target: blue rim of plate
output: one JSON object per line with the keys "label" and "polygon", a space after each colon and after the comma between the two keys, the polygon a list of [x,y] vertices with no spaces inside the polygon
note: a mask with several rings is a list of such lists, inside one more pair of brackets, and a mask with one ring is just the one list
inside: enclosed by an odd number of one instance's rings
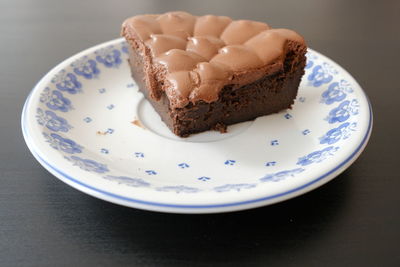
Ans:
{"label": "blue rim of plate", "polygon": [[[359,87],[368,104],[369,115],[367,131],[365,133],[362,140],[355,150],[343,161],[333,168],[322,175],[307,183],[292,189],[280,193],[243,201],[219,204],[197,205],[173,204],[147,201],[123,196],[102,190],[82,182],[77,179],[72,177],[58,169],[57,167],[52,165],[41,157],[35,150],[29,135],[27,128],[27,107],[33,92],[37,89],[37,86],[46,75],[43,76],[43,77],[31,91],[28,96],[24,104],[22,112],[21,123],[22,130],[25,141],[30,151],[40,164],[51,173],[59,175],[72,183],[70,185],[79,190],[82,191],[82,186],[85,190],[84,192],[101,199],[109,201],[111,200],[104,197],[110,197],[116,200],[125,201],[142,205],[157,207],[162,207],[182,209],[204,209],[230,207],[236,207],[281,198],[293,194],[297,192],[301,193],[305,193],[309,191],[299,192],[302,190],[307,188],[312,189],[311,186],[334,174],[347,164],[356,160],[368,142],[372,130],[373,118],[371,103],[368,97],[360,86]],[[338,66],[354,80],[358,84],[354,77],[333,60],[324,55],[328,59],[333,62]],[[334,176],[330,179],[326,179],[325,183],[336,177]]]}

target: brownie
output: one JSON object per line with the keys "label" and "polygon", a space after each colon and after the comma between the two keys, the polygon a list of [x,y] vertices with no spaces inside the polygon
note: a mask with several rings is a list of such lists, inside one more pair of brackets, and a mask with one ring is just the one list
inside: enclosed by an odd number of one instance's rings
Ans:
{"label": "brownie", "polygon": [[127,19],[122,26],[122,33],[129,45],[129,60],[132,76],[143,93],[173,133],[182,137],[195,133],[213,129],[225,132],[227,125],[254,119],[260,116],[278,112],[291,107],[297,94],[299,84],[303,75],[306,59],[305,54],[307,49],[304,39],[296,32],[286,29],[273,29],[265,23],[246,20],[233,20],[228,17],[208,15],[204,16],[194,16],[185,12],[169,12],[161,15],[140,15]]}

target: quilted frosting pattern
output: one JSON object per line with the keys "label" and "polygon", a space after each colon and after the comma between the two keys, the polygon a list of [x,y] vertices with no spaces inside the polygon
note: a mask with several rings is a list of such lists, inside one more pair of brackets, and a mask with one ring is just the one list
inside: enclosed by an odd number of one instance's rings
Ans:
{"label": "quilted frosting pattern", "polygon": [[242,82],[252,82],[271,72],[272,69],[281,67],[286,53],[286,46],[288,39],[305,45],[304,39],[294,31],[286,29],[272,29],[265,23],[247,20],[239,20],[233,21],[230,17],[209,15],[203,16],[195,16],[188,13],[179,11],[156,15],[140,15],[127,19],[123,24],[122,34],[128,39],[133,37],[150,49],[153,64],[159,64],[167,70],[163,88],[169,99],[172,107],[182,107],[191,102],[202,100],[208,102],[212,102],[218,99],[218,94],[223,87],[228,84],[240,83],[238,77],[242,77]]}

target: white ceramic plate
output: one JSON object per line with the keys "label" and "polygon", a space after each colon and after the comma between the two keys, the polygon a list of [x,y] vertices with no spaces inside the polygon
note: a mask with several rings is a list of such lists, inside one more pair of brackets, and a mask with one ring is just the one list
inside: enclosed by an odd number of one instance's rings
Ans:
{"label": "white ceramic plate", "polygon": [[228,133],[207,132],[184,138],[175,137],[163,123],[132,81],[127,60],[127,48],[123,39],[117,39],[86,50],[62,62],[42,78],[32,91],[25,104],[22,115],[22,129],[28,147],[39,162],[51,173],[66,183],[86,193],[104,200],[135,208],[166,212],[189,213],[203,213],[222,212],[247,209],[279,202],[307,192],[327,182],[345,170],[360,154],[367,143],[372,127],[372,112],[367,97],[359,85],[345,70],[328,58],[310,49],[308,53],[308,64],[293,109],[228,127]]}

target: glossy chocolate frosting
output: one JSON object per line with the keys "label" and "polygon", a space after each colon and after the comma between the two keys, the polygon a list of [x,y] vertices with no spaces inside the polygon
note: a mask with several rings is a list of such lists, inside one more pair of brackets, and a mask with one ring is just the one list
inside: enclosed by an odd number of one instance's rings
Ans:
{"label": "glossy chocolate frosting", "polygon": [[255,81],[266,75],[282,70],[288,42],[295,42],[305,46],[304,39],[294,31],[286,29],[272,29],[265,23],[247,20],[232,21],[229,17],[208,15],[198,17],[185,12],[169,12],[161,15],[140,15],[127,19],[122,26],[122,35],[129,41],[141,42],[149,49],[151,56],[151,61],[154,66],[162,66],[165,81],[161,89],[165,92],[170,102],[171,107],[176,108],[184,107],[190,102],[195,102],[201,100],[208,102],[216,101],[221,90],[225,85],[232,84],[238,86]]}

